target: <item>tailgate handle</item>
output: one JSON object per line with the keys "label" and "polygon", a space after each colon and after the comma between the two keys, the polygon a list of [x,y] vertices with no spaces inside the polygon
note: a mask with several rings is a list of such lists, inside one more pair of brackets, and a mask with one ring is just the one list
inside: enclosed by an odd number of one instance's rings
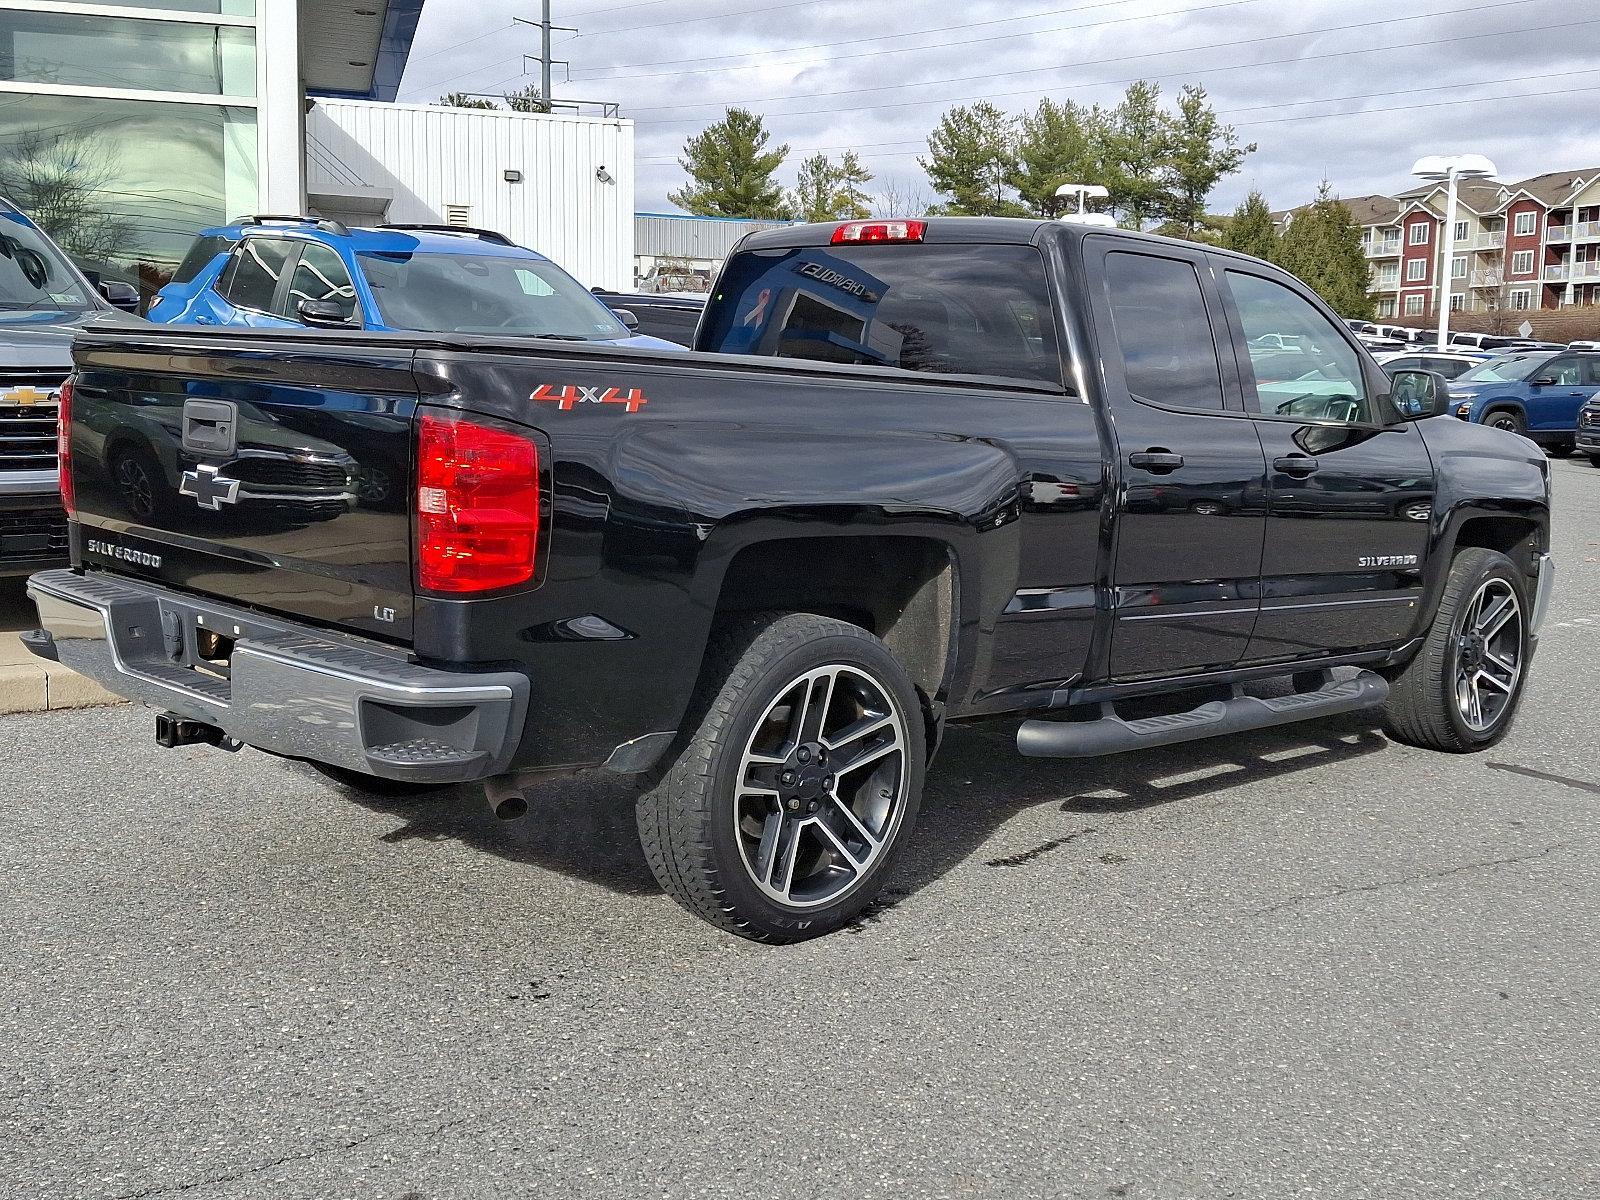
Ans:
{"label": "tailgate handle", "polygon": [[231,402],[207,400],[189,400],[184,403],[182,427],[182,444],[184,449],[194,454],[225,457],[232,456],[235,451],[238,421],[237,406]]}

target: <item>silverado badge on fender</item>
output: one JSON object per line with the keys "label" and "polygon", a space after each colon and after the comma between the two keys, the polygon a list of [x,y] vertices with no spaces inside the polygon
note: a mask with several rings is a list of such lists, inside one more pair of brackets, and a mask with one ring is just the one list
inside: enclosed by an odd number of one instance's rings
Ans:
{"label": "silverado badge on fender", "polygon": [[540,384],[531,395],[530,400],[556,403],[560,411],[572,411],[578,404],[622,404],[628,413],[637,413],[648,401],[641,389],[631,388],[625,393],[618,387],[607,388],[567,385]]}

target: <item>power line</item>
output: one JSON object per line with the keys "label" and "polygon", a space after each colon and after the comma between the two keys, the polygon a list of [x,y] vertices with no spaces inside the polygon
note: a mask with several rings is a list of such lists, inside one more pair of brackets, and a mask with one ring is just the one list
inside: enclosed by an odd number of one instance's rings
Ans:
{"label": "power line", "polygon": [[747,15],[763,14],[795,8],[815,8],[820,4],[831,2],[831,0],[793,0],[788,3],[763,6],[731,12],[714,13],[701,16],[674,19],[647,24],[600,30],[579,36],[591,39],[621,33],[641,31],[678,25],[684,25]]}
{"label": "power line", "polygon": [[[1208,50],[1257,45],[1264,42],[1389,26],[1401,22],[1432,19],[1465,13],[1477,13],[1541,2],[1537,0],[1497,0],[1493,3],[1479,4],[1403,17],[1392,17],[1265,36],[1078,62],[1073,67],[1101,65]],[[1060,65],[996,73],[992,72],[908,83],[825,92],[795,93],[730,101],[713,101],[642,108],[640,112],[656,112],[724,106],[729,103],[746,106],[791,100],[831,98],[944,84],[996,79],[1062,70]],[[1516,30],[1499,30],[1476,36],[1501,36],[1508,33],[1526,32],[1534,26]],[[821,112],[844,111],[836,108],[785,113],[779,115],[808,115]],[[641,124],[659,124],[668,122],[637,122]],[[1537,28],[1558,28],[1564,26],[1546,26]]]}
{"label": "power line", "polygon": [[[927,28],[866,38],[853,38],[832,42],[788,47],[776,50],[625,64],[614,64],[601,69],[609,71],[631,70],[640,67],[712,62],[735,58],[759,57],[764,60],[771,55],[831,48],[847,45],[862,45],[897,39],[971,29],[1135,3],[1140,0],[1098,0],[1098,2],[1045,10],[1022,15]],[[649,78],[687,74],[709,74],[727,71],[760,69],[771,66],[798,66],[820,61],[831,63],[847,59],[930,49],[946,49],[948,43],[937,44],[794,62],[775,63],[764,61],[742,66],[678,72],[664,72],[628,75],[628,79]],[[1167,13],[1145,14],[1151,17],[1182,15],[1199,10],[1186,8]],[[1058,31],[1047,29],[1004,35],[1010,38]],[[603,81],[613,76],[582,75],[580,79]],[[1092,26],[1070,26],[1064,28],[1088,28]],[[963,45],[971,43],[964,39]]]}

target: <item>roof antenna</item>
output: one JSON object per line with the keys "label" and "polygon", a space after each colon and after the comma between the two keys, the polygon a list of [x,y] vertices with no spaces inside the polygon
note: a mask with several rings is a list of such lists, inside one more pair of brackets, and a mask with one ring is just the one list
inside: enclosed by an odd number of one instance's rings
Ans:
{"label": "roof antenna", "polygon": [[1108,214],[1092,212],[1087,209],[1088,198],[1106,199],[1110,194],[1104,185],[1065,183],[1058,187],[1055,194],[1058,198],[1077,198],[1077,211],[1065,213],[1060,217],[1060,221],[1112,228],[1118,227],[1115,218]]}

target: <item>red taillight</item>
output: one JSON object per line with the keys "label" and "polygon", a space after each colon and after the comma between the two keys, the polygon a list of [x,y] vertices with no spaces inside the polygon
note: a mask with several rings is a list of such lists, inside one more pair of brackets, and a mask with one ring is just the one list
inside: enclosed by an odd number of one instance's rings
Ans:
{"label": "red taillight", "polygon": [[902,243],[923,241],[927,226],[927,222],[920,220],[891,220],[893,221],[850,222],[837,227],[832,238],[832,244],[881,243]]}
{"label": "red taillight", "polygon": [[416,506],[418,587],[424,590],[456,594],[493,590],[525,583],[534,577],[540,521],[538,446],[523,436],[466,421],[423,415],[419,422]]}
{"label": "red taillight", "polygon": [[59,467],[59,485],[62,504],[69,518],[77,516],[71,466],[70,443],[71,408],[74,384],[71,376],[59,388],[58,400],[57,454]]}

